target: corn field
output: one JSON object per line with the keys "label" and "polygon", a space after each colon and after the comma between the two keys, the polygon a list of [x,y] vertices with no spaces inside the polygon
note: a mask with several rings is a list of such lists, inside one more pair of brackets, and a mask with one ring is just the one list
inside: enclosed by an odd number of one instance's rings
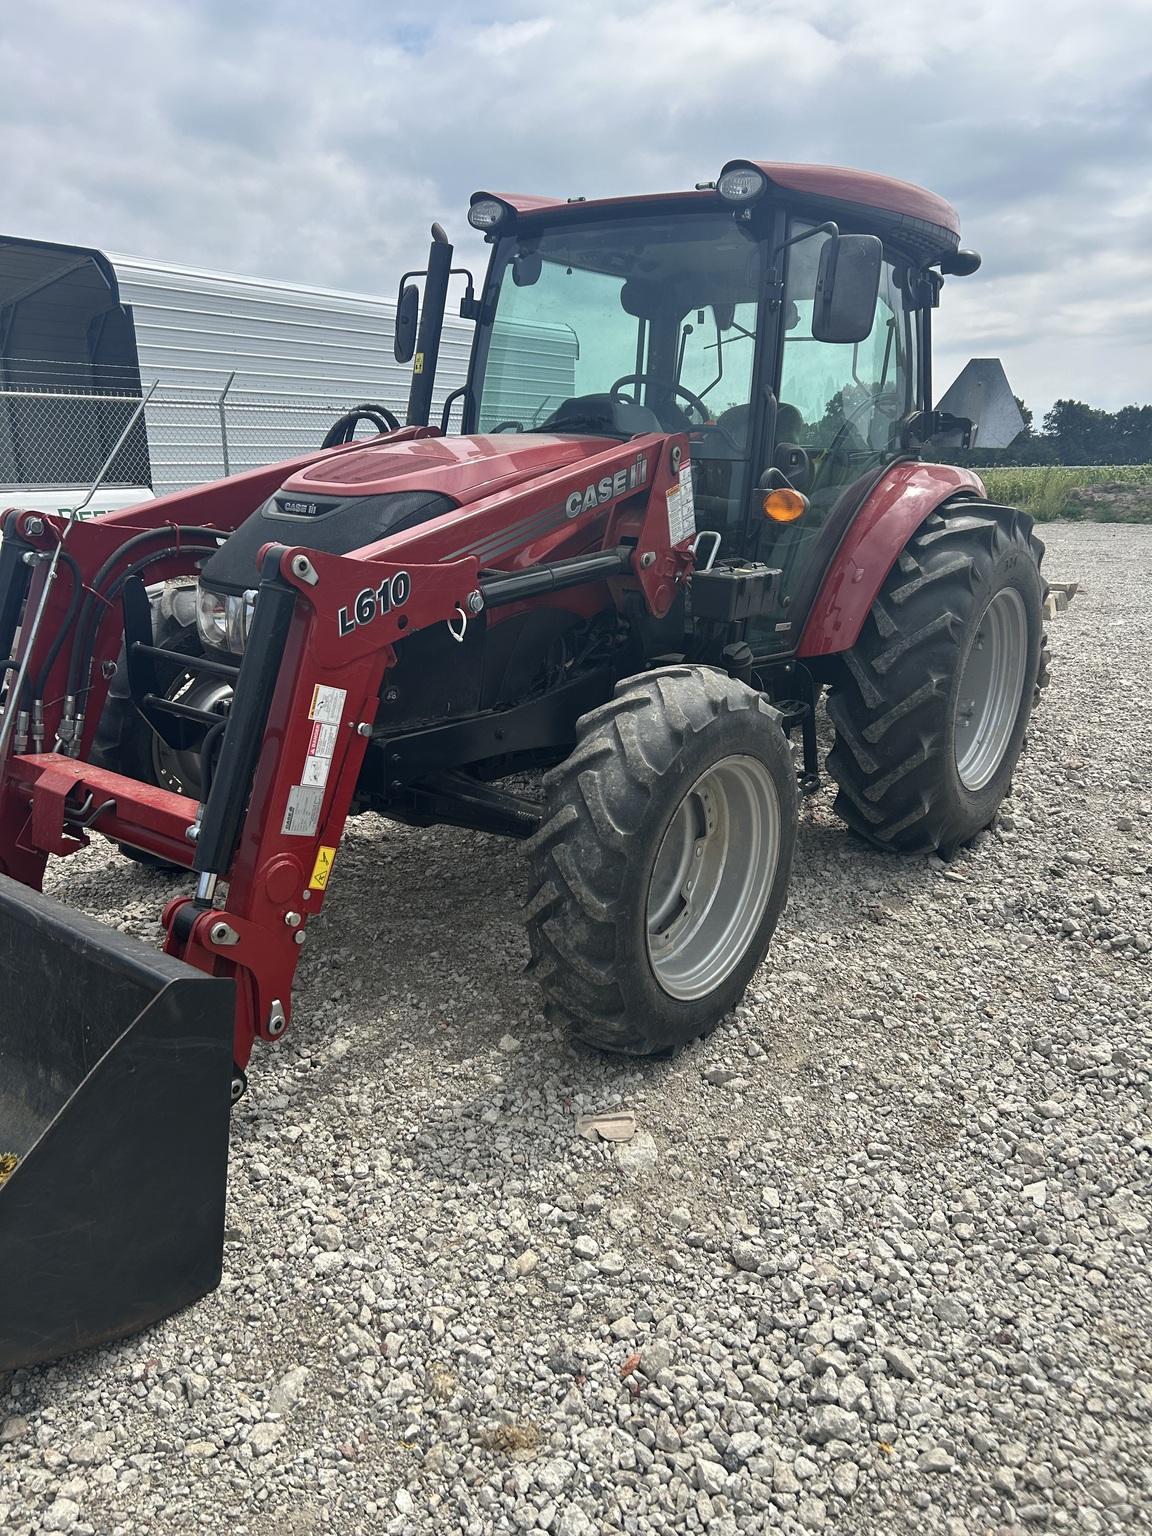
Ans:
{"label": "corn field", "polygon": [[1042,465],[1038,466],[977,469],[993,501],[1027,510],[1038,522],[1062,518],[1085,520],[1152,523],[1152,465],[1119,465],[1085,466]]}

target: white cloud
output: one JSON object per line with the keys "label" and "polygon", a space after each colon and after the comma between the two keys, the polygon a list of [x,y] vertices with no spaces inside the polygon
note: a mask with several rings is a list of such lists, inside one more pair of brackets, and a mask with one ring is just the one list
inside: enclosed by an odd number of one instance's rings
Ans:
{"label": "white cloud", "polygon": [[909,0],[730,0],[724,3],[498,0],[482,18],[474,5],[352,0],[335,10],[296,0],[236,5],[233,0],[46,0],[7,13],[0,48],[0,124],[4,128],[6,231],[239,271],[390,292],[398,271],[420,257],[432,218],[446,222],[471,260],[484,259],[462,216],[474,186],[597,196],[691,185],[737,154],[855,164],[926,184],[954,200],[986,267],[972,280],[949,282],[939,324],[941,385],[970,352],[1001,351],[1015,386],[1040,410],[1061,393],[1112,405],[1151,398],[1152,211],[1147,193],[1152,167],[1152,13],[1145,0],[1049,1],[956,0],[931,14]]}

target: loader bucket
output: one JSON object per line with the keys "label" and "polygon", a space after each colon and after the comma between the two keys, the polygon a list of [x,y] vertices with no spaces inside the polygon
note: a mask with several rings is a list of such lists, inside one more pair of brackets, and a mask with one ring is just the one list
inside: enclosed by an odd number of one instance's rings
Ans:
{"label": "loader bucket", "polygon": [[213,978],[0,875],[0,1318],[0,1370],[36,1363],[135,1332],[204,1296],[218,1284],[221,1275],[231,1083],[234,981]]}

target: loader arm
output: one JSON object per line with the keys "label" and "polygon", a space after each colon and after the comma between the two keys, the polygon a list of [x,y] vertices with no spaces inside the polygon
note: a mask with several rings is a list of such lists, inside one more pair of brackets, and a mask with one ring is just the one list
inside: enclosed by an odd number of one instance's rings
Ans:
{"label": "loader arm", "polygon": [[[266,545],[254,618],[215,768],[204,805],[87,762],[110,671],[125,640],[117,596],[135,573],[154,581],[186,574],[240,510],[233,491],[181,497],[182,513],[198,522],[169,525],[161,502],[146,509],[158,525],[141,527],[144,517],[76,526],[68,548],[77,570],[53,592],[29,672],[42,705],[36,730],[20,728],[16,750],[0,768],[0,872],[39,889],[47,859],[81,850],[93,830],[190,870],[196,890],[169,903],[162,916],[166,952],[207,974],[236,981],[234,1065],[242,1073],[256,1039],[279,1039],[290,1020],[292,980],[309,918],[321,909],[345,822],[353,804],[384,680],[402,640],[442,623],[461,630],[483,610],[541,601],[575,588],[638,595],[653,617],[665,616],[693,562],[687,536],[674,547],[668,509],[688,468],[685,439],[653,435],[607,446],[576,463],[477,500],[463,513],[341,556],[297,546]],[[57,520],[10,512],[5,527],[9,582],[32,604],[44,556],[61,530]],[[101,601],[74,608],[75,594],[96,584]],[[14,631],[19,604],[0,591],[0,614],[10,609]]]}

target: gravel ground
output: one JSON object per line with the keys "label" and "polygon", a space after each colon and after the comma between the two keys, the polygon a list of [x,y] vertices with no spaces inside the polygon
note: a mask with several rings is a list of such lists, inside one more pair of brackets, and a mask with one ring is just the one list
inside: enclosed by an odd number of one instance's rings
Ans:
{"label": "gravel ground", "polygon": [[[543,1024],[525,964],[518,849],[476,834],[406,829],[365,817],[348,834],[328,907],[304,956],[294,1028],[281,1047],[261,1050],[234,1124],[226,1281],[210,1300],[138,1339],[52,1367],[0,1377],[0,1531],[113,1533],[508,1532],[901,1532],[1132,1531],[1152,1527],[1149,1043],[1152,1026],[1152,732],[1148,705],[1152,528],[1050,527],[1048,574],[1086,587],[1052,629],[1056,673],[999,827],[950,865],[866,850],[832,818],[830,790],[806,803],[791,900],[772,951],[736,1019],[668,1064],[619,1064],[570,1047]],[[52,890],[149,939],[172,879],[132,868],[101,847],[58,869]],[[623,1106],[636,1112],[637,1137],[616,1149],[575,1135],[578,1114]]]}

